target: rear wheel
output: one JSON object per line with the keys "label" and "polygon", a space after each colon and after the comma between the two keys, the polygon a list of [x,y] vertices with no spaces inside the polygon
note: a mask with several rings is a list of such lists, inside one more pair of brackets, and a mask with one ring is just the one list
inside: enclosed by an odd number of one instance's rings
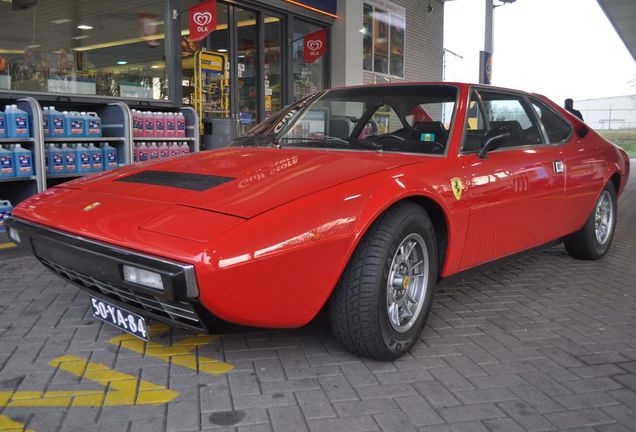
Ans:
{"label": "rear wheel", "polygon": [[587,260],[595,260],[604,256],[609,249],[613,239],[616,222],[616,214],[617,207],[615,190],[613,185],[610,181],[606,186],[600,195],[595,206],[584,227],[575,233],[567,237],[564,241],[567,252],[574,258]]}
{"label": "rear wheel", "polygon": [[389,210],[374,223],[362,240],[343,273],[331,299],[330,305],[331,323],[334,335],[348,350],[360,355],[379,360],[395,359],[407,351],[414,345],[422,331],[430,308],[433,290],[437,276],[437,252],[434,229],[427,213],[419,206],[413,203],[401,203]]}

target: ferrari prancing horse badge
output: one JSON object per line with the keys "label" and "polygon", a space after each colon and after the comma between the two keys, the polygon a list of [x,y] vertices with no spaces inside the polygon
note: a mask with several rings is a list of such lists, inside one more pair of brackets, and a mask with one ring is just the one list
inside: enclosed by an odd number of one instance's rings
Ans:
{"label": "ferrari prancing horse badge", "polygon": [[460,178],[453,178],[450,180],[453,193],[457,201],[460,199],[462,194],[463,186],[462,182]]}

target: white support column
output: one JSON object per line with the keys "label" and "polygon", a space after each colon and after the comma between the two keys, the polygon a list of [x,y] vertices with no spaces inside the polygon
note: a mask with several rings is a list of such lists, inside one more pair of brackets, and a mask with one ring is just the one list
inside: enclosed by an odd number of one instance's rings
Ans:
{"label": "white support column", "polygon": [[350,85],[357,85],[363,83],[363,36],[360,30],[363,26],[363,0],[338,0],[337,5],[337,9],[338,17],[333,24],[331,32],[331,86],[336,87]]}
{"label": "white support column", "polygon": [[493,53],[493,22],[494,9],[493,0],[485,0],[485,32],[484,51],[485,51],[491,54]]}

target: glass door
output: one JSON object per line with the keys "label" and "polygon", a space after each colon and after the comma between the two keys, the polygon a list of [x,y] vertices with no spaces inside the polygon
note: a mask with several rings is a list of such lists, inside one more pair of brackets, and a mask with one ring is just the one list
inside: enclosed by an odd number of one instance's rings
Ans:
{"label": "glass door", "polygon": [[260,103],[259,87],[259,61],[258,48],[259,44],[257,20],[258,16],[257,12],[235,7],[234,19],[237,37],[236,42],[237,75],[236,81],[238,100],[237,108],[238,128],[238,136],[243,135],[259,121],[258,115]]}
{"label": "glass door", "polygon": [[326,68],[327,62],[326,55],[311,63],[306,63],[304,59],[304,42],[303,38],[308,35],[323,29],[323,27],[298,19],[294,19],[293,30],[292,59],[292,71],[293,75],[292,90],[292,101],[296,101],[304,97],[321,90],[326,87]]}
{"label": "glass door", "polygon": [[284,53],[283,48],[283,33],[282,18],[274,15],[264,14],[263,24],[264,30],[264,79],[263,83],[264,97],[264,118],[280,110],[283,106],[283,71],[284,67],[283,58]]}

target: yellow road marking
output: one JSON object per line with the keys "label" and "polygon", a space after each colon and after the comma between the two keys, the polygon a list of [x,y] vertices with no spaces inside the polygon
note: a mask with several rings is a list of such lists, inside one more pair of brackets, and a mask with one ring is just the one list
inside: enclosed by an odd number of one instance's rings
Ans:
{"label": "yellow road marking", "polygon": [[24,424],[13,420],[7,416],[0,415],[0,431],[7,432],[35,432],[30,429],[25,429]]}
{"label": "yellow road marking", "polygon": [[48,365],[62,370],[105,387],[105,390],[54,391],[41,392],[35,391],[0,392],[0,407],[70,407],[131,406],[139,405],[162,404],[167,403],[177,397],[179,393],[148,381],[140,380],[136,377],[113,370],[102,364],[89,362],[78,357],[68,355],[55,358]]}
{"label": "yellow road marking", "polygon": [[0,243],[0,250],[5,249],[7,249],[12,248],[18,246],[14,243]]}
{"label": "yellow road marking", "polygon": [[[132,335],[126,334],[109,339],[108,343],[112,344],[148,357],[156,358],[165,362],[195,370],[205,373],[215,375],[226,373],[232,370],[235,366],[218,360],[197,355],[196,351],[198,347],[207,345],[218,341],[218,336],[199,334],[174,343],[170,347],[153,342],[145,342]],[[150,334],[155,335],[169,329],[164,325],[152,325]]]}

